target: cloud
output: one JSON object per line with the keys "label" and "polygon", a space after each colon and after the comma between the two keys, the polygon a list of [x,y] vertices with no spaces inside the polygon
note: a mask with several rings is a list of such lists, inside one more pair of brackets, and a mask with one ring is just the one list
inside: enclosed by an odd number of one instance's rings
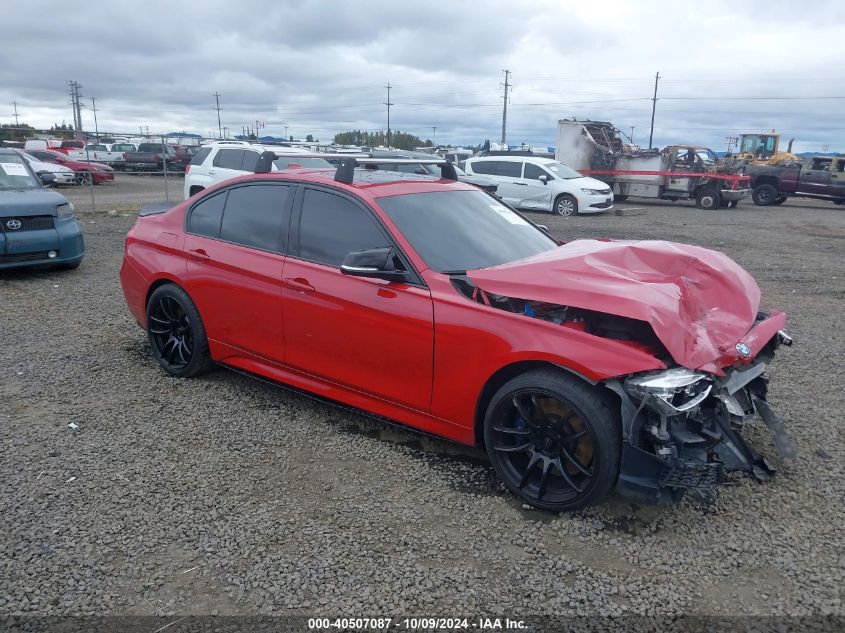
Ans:
{"label": "cloud", "polygon": [[[557,119],[573,116],[612,121],[641,141],[647,139],[655,72],[661,71],[655,130],[656,145],[689,141],[723,149],[725,135],[776,128],[796,140],[796,150],[820,149],[823,144],[845,151],[845,129],[839,120],[845,89],[838,62],[845,52],[845,9],[840,2],[815,2],[812,11],[797,11],[793,2],[715,0],[707,4],[534,1],[530,2],[430,0],[424,4],[389,1],[335,2],[324,0],[177,3],[160,0],[67,5],[37,0],[11,1],[0,4],[6,58],[0,66],[0,122],[13,123],[12,100],[27,123],[41,127],[72,119],[66,81],[79,80],[86,96],[97,96],[99,129],[131,132],[143,125],[155,131],[186,130],[207,133],[218,127],[213,92],[220,91],[223,125],[237,132],[254,121],[264,121],[266,133],[314,134],[323,139],[348,128],[383,129],[386,124],[386,83],[391,83],[391,126],[430,138],[436,125],[438,140],[459,143],[498,139],[500,133],[502,68],[512,70],[508,141],[554,144]],[[90,107],[82,113],[87,128],[93,125]]]}

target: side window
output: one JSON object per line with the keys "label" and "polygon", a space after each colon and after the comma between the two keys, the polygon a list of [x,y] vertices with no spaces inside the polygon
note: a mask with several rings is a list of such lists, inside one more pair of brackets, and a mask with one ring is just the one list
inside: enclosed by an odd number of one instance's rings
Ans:
{"label": "side window", "polygon": [[498,161],[496,165],[496,175],[515,178],[520,178],[522,170],[522,162],[502,161]]}
{"label": "side window", "polygon": [[219,238],[229,242],[270,251],[285,252],[287,243],[287,228],[289,224],[289,215],[287,201],[290,190],[289,186],[268,183],[236,187],[229,190],[225,206]]}
{"label": "side window", "polygon": [[300,257],[338,268],[346,255],[351,252],[390,246],[389,241],[380,230],[375,220],[361,208],[345,198],[318,190],[307,189],[303,200],[300,224]]}
{"label": "side window", "polygon": [[828,171],[831,163],[831,159],[814,159],[811,168],[812,170],[821,171]]}
{"label": "side window", "polygon": [[532,179],[539,180],[540,176],[542,175],[546,176],[549,181],[555,179],[544,170],[538,166],[534,164],[530,163],[524,163],[524,178],[528,179]]}
{"label": "side window", "polygon": [[202,164],[211,151],[211,148],[202,148],[195,153],[191,159],[190,163],[193,165],[198,165]]}
{"label": "side window", "polygon": [[243,156],[242,163],[240,169],[245,171],[254,172],[259,156],[257,152],[246,150],[248,151],[243,151]]}
{"label": "side window", "polygon": [[240,170],[243,159],[243,150],[231,149],[220,149],[214,159],[214,166],[229,169]]}
{"label": "side window", "polygon": [[189,232],[203,236],[217,239],[220,235],[220,229],[226,197],[226,191],[203,200],[193,207],[189,219]]}
{"label": "side window", "polygon": [[469,163],[474,173],[480,174],[495,175],[495,167],[496,163],[493,161],[473,161],[475,162]]}

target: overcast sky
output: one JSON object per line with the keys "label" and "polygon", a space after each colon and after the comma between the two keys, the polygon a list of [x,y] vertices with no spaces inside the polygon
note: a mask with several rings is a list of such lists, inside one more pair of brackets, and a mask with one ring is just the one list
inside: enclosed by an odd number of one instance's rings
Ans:
{"label": "overcast sky", "polygon": [[775,129],[796,140],[795,151],[845,150],[845,63],[845,2],[767,0],[680,2],[459,1],[228,0],[59,3],[35,0],[3,0],[0,4],[4,59],[0,67],[0,123],[14,123],[13,104],[16,100],[20,121],[40,128],[72,120],[67,81],[82,83],[84,128],[94,130],[90,97],[96,97],[99,129],[122,132],[182,130],[207,134],[218,129],[213,92],[219,92],[222,124],[236,133],[256,119],[266,124],[261,133],[303,137],[310,132],[323,141],[347,129],[386,129],[386,83],[391,83],[391,128],[416,134],[443,143],[478,143],[501,135],[503,69],[510,69],[513,88],[508,111],[508,143],[555,144],[557,120],[568,117],[609,120],[647,146],[655,72],[661,72],[655,127],[655,146],[678,142],[700,143],[723,151],[727,134]]}

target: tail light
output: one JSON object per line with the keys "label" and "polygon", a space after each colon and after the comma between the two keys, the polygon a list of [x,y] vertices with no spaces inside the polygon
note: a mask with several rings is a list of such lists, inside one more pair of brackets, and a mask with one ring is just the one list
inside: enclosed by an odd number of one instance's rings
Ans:
{"label": "tail light", "polygon": [[192,164],[188,163],[185,168],[185,173],[187,176],[190,172],[190,169],[191,165]]}

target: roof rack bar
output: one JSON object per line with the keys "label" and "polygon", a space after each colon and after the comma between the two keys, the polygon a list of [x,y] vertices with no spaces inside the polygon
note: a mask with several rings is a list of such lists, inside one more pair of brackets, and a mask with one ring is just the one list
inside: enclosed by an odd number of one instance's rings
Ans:
{"label": "roof rack bar", "polygon": [[269,173],[272,169],[273,162],[279,158],[310,158],[337,159],[341,161],[337,168],[335,176],[335,181],[352,184],[354,177],[354,169],[361,165],[396,164],[426,164],[439,165],[441,172],[441,178],[448,180],[459,180],[453,164],[442,157],[422,158],[388,158],[374,157],[364,154],[334,153],[326,153],[280,152],[267,150],[260,155],[253,173]]}

